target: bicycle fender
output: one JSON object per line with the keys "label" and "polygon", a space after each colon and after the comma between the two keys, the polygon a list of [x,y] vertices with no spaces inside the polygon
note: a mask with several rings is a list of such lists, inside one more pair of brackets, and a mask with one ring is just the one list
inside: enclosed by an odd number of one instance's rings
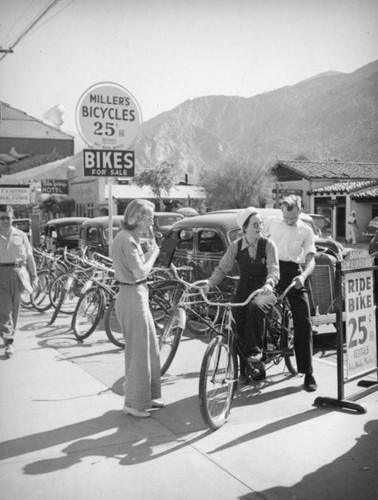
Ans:
{"label": "bicycle fender", "polygon": [[179,329],[180,327],[183,331],[185,329],[186,323],[186,313],[184,309],[183,308],[179,308],[178,310],[179,316]]}
{"label": "bicycle fender", "polygon": [[69,276],[67,279],[67,280],[64,287],[65,290],[69,290],[73,283],[74,279],[74,277],[73,276]]}

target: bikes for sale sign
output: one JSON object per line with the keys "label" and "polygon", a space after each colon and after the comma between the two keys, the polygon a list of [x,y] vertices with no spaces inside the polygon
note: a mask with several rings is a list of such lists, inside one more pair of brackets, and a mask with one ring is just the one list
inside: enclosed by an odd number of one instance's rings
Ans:
{"label": "bikes for sale sign", "polygon": [[348,378],[361,373],[374,369],[377,365],[377,348],[375,316],[373,271],[367,270],[354,273],[346,274],[345,279],[345,304],[346,314],[347,374]]}
{"label": "bikes for sale sign", "polygon": [[85,91],[80,98],[77,104],[76,111],[76,120],[77,128],[82,138],[91,148],[96,149],[126,150],[132,143],[138,134],[142,120],[141,111],[138,103],[135,98],[127,89],[120,85],[112,82],[96,83]]}

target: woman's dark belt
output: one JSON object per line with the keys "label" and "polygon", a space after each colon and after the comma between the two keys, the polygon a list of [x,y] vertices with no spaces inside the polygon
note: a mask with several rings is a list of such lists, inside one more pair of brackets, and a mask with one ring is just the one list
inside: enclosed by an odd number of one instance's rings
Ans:
{"label": "woman's dark belt", "polygon": [[136,282],[137,283],[132,283],[118,282],[119,285],[134,286],[148,282],[147,281],[147,279],[144,279],[144,280]]}
{"label": "woman's dark belt", "polygon": [[20,267],[25,264],[23,263],[0,263],[0,267],[16,267],[14,268]]}

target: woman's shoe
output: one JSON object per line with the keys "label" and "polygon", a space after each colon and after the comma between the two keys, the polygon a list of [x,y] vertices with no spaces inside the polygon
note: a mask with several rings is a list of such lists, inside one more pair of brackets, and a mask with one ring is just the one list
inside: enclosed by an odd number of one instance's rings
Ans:
{"label": "woman's shoe", "polygon": [[151,414],[148,412],[143,410],[139,410],[125,405],[122,410],[124,414],[129,414],[135,417],[140,418],[144,418],[151,417]]}
{"label": "woman's shoe", "polygon": [[165,407],[165,403],[161,400],[152,400],[151,404],[152,402],[151,408],[161,408]]}

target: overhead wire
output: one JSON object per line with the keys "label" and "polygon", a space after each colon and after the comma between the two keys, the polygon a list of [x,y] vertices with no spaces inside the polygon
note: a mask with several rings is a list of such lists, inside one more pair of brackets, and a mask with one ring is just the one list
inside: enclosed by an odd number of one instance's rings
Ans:
{"label": "overhead wire", "polygon": [[64,10],[77,0],[72,0],[64,6],[54,14],[43,22],[43,23],[37,26],[33,29],[33,33],[34,33],[40,29],[48,23],[57,16]]}
{"label": "overhead wire", "polygon": [[17,17],[17,18],[1,38],[0,42],[0,46],[6,45],[6,41],[9,34],[15,29],[16,25],[20,23],[26,14],[37,0],[33,0],[24,10],[21,15]]}
{"label": "overhead wire", "polygon": [[[44,17],[60,0],[54,0],[46,7],[45,7],[43,11],[23,30],[14,43],[10,45],[9,50],[12,51],[15,46],[33,29],[42,17]],[[8,51],[0,56],[0,61],[4,59],[8,54]]]}

